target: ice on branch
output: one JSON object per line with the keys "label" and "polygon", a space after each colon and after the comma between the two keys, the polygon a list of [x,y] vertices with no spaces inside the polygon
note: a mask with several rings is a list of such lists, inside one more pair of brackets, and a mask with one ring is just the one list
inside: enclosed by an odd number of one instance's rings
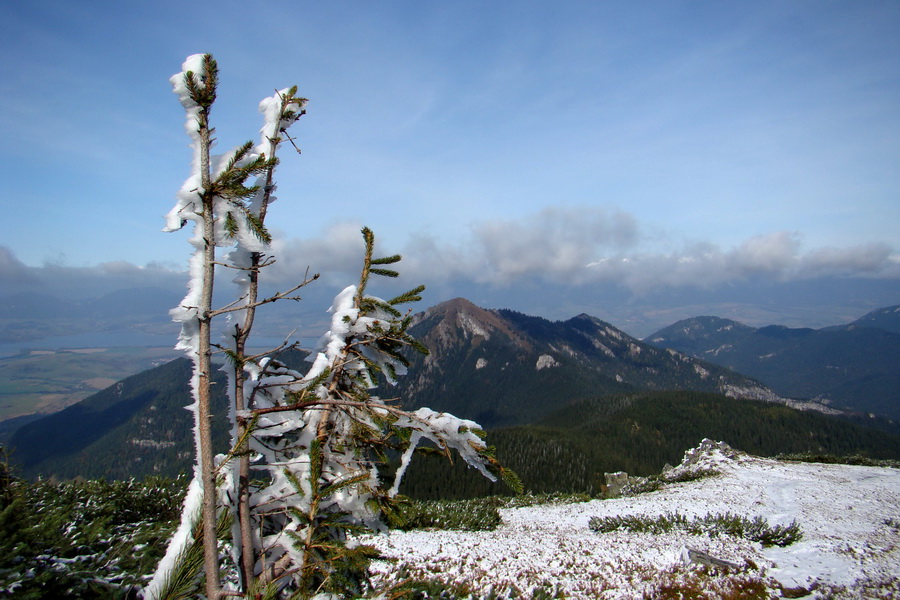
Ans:
{"label": "ice on branch", "polygon": [[178,201],[166,217],[166,225],[163,231],[169,232],[181,229],[188,220],[197,220],[202,212],[202,208],[196,204],[202,183],[201,178],[201,141],[200,128],[202,107],[192,96],[187,81],[191,81],[196,88],[206,86],[205,54],[196,54],[188,57],[183,63],[181,72],[174,75],[169,80],[185,111],[185,130],[190,138],[193,153],[191,173],[182,186],[177,195]]}
{"label": "ice on branch", "polygon": [[259,105],[259,111],[264,117],[264,125],[260,131],[261,140],[256,152],[263,153],[267,152],[269,142],[279,137],[305,113],[305,108],[308,101],[304,98],[295,98],[296,88],[286,88],[277,92],[276,94],[261,101]]}
{"label": "ice on branch", "polygon": [[462,419],[450,414],[436,412],[428,408],[421,408],[409,415],[400,416],[394,426],[413,430],[408,446],[401,459],[401,463],[396,473],[393,487],[388,491],[389,495],[394,496],[398,493],[400,484],[418,444],[424,437],[446,451],[455,450],[465,460],[468,465],[475,468],[483,475],[492,481],[496,481],[495,475],[488,470],[489,462],[485,460],[486,445],[483,439],[483,431],[479,425],[473,421]]}

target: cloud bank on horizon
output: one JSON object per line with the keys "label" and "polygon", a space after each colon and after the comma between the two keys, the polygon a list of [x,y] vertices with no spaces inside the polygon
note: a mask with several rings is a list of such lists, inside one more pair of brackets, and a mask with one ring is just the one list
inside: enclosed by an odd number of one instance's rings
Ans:
{"label": "cloud bank on horizon", "polygon": [[[426,234],[412,235],[402,247],[383,241],[387,252],[401,251],[403,276],[433,285],[461,282],[498,289],[527,284],[574,287],[608,283],[637,296],[678,288],[706,289],[755,280],[783,282],[821,278],[872,278],[896,280],[900,291],[900,257],[885,243],[874,242],[845,248],[823,247],[804,250],[800,234],[784,231],[747,238],[735,246],[724,248],[708,242],[693,242],[671,251],[653,251],[632,214],[585,207],[569,210],[550,207],[522,218],[477,223],[465,237],[452,244]],[[50,282],[82,282],[87,290],[114,289],[152,285],[166,286],[185,277],[184,270],[156,262],[141,266],[124,261],[111,261],[81,268],[59,263],[46,263],[40,267],[30,267],[18,259],[12,250],[0,245],[0,281],[8,289],[39,287]],[[271,252],[278,260],[267,272],[269,284],[288,286],[306,271],[322,273],[326,281],[336,283],[352,281],[359,269],[362,251],[359,222],[344,222],[331,225],[321,236],[304,240],[296,238],[276,239]]]}
{"label": "cloud bank on horizon", "polygon": [[278,203],[271,209],[279,262],[270,272],[277,281],[294,280],[309,267],[341,281],[356,274],[360,225],[372,226],[386,250],[404,253],[404,274],[439,289],[435,302],[474,289],[489,290],[501,305],[503,290],[564,289],[568,297],[612,285],[636,297],[681,289],[709,290],[755,281],[779,283],[830,278],[890,281],[900,295],[900,36],[900,5],[894,2],[692,3],[481,3],[465,0],[448,5],[347,3],[306,9],[282,0],[252,11],[240,2],[217,2],[199,28],[174,0],[141,6],[102,0],[87,8],[60,0],[0,5],[0,49],[8,59],[0,67],[0,167],[6,183],[2,206],[20,217],[0,223],[0,280],[5,292],[68,283],[84,292],[137,283],[171,286],[185,266],[189,249],[183,236],[160,233],[162,219],[189,167],[182,113],[166,81],[189,53],[213,52],[223,75],[214,118],[221,151],[255,136],[261,123],[254,106],[274,88],[297,83],[311,105],[295,132],[304,154],[282,156]]}

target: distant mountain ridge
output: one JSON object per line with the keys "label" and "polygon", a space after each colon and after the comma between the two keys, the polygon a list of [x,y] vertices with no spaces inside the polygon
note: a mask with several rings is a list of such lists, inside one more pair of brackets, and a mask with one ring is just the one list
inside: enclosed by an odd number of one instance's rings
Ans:
{"label": "distant mountain ridge", "polygon": [[564,403],[575,399],[645,390],[686,389],[724,394],[734,397],[782,401],[774,392],[751,378],[677,352],[662,350],[629,335],[607,323],[585,314],[563,321],[552,321],[507,310],[487,310],[459,297],[437,305],[417,315],[411,331],[432,351],[428,357],[413,357],[409,375],[401,379],[396,389],[383,390],[385,395],[398,395],[410,409],[425,406],[468,416],[489,427],[526,423],[544,416]]}
{"label": "distant mountain ridge", "polygon": [[900,333],[900,305],[895,305],[874,310],[845,326],[838,326],[848,329],[859,327],[877,329],[895,333]]}
{"label": "distant mountain ridge", "polygon": [[811,399],[853,411],[876,413],[900,420],[900,305],[875,310],[848,324],[820,329],[792,328],[777,325],[755,328],[731,320],[708,316],[682,320],[658,331],[645,339],[659,348],[668,348],[730,368],[759,380],[784,397]]}

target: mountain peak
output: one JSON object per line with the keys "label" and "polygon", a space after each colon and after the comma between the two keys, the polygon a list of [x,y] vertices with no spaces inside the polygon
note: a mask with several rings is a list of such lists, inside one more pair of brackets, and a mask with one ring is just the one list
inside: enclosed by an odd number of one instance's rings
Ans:
{"label": "mountain peak", "polygon": [[895,305],[874,310],[853,322],[848,326],[853,326],[867,328],[880,329],[895,333],[900,333],[900,305]]}
{"label": "mountain peak", "polygon": [[436,325],[426,340],[444,345],[457,339],[460,334],[465,338],[475,340],[479,338],[488,341],[495,332],[499,332],[512,339],[519,346],[530,347],[527,341],[516,331],[511,328],[508,322],[495,311],[482,308],[463,298],[455,298],[436,305],[420,314],[416,322],[433,321]]}
{"label": "mountain peak", "polygon": [[487,310],[479,307],[465,298],[458,297],[443,302],[427,309],[423,314],[432,315],[454,315],[461,312],[468,313],[487,312]]}

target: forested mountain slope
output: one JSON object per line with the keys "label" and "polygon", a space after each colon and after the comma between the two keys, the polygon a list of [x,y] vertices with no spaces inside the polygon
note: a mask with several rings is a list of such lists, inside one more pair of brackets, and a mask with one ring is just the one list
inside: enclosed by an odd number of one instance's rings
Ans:
{"label": "forested mountain slope", "polygon": [[[648,475],[660,472],[666,463],[676,464],[689,440],[707,438],[728,441],[734,448],[761,456],[794,453],[857,455],[878,459],[900,459],[900,434],[875,430],[842,418],[813,411],[801,411],[781,404],[736,399],[702,392],[676,391],[672,392],[642,392],[620,396],[582,400],[561,408],[532,425],[496,429],[489,432],[488,442],[496,446],[497,457],[519,475],[528,491],[540,493],[557,491],[599,493],[607,472],[625,471],[633,475]],[[503,484],[492,484],[461,464],[449,470],[438,467],[438,457],[424,457],[419,462],[413,462],[401,489],[402,493],[421,498],[461,498],[506,493]]]}
{"label": "forested mountain slope", "polygon": [[[193,416],[186,408],[192,402],[189,390],[192,365],[188,359],[181,358],[130,377],[66,409],[22,426],[11,436],[12,462],[27,477],[43,476],[124,479],[146,475],[174,476],[191,472],[194,459]],[[214,370],[212,392],[214,426],[214,442],[218,452],[227,452],[228,436],[224,373]],[[303,365],[306,353],[294,351],[280,357],[294,365]]]}
{"label": "forested mountain slope", "polygon": [[900,305],[896,305],[873,310],[860,318],[847,325],[839,327],[848,328],[858,327],[879,329],[895,333],[900,333]]}
{"label": "forested mountain slope", "polygon": [[[152,474],[177,475],[179,471],[188,471],[193,461],[192,417],[185,407],[191,403],[188,385],[193,365],[183,357],[128,378],[72,406],[21,427],[11,438],[12,459],[25,476],[50,475],[66,478],[77,476],[122,479],[137,475]],[[225,428],[224,410],[225,402],[219,384],[215,400],[220,432]],[[218,383],[224,383],[224,378],[217,374]]]}

